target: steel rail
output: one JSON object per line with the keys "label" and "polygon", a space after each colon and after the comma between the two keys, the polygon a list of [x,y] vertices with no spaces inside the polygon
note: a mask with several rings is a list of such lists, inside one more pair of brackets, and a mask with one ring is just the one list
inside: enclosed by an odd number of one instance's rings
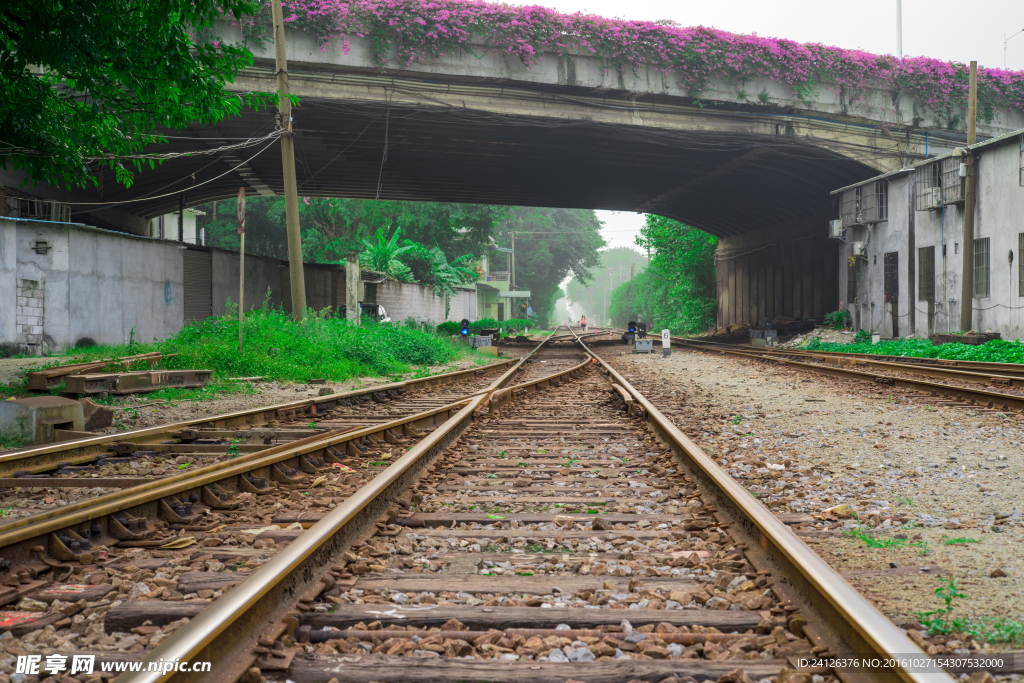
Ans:
{"label": "steel rail", "polygon": [[505,366],[515,364],[518,359],[508,359],[477,368],[473,368],[404,381],[279,404],[232,412],[226,414],[106,435],[101,435],[12,451],[0,455],[0,476],[10,475],[16,472],[51,469],[61,464],[91,460],[97,458],[97,449],[103,453],[106,446],[135,439],[157,439],[184,429],[204,427],[247,428],[270,421],[270,416],[276,418],[279,412],[316,415],[321,407],[327,407],[339,401],[383,391],[399,389],[415,389],[458,381]]}
{"label": "steel rail", "polygon": [[451,404],[355,431],[336,431],[302,439],[300,443],[285,444],[263,451],[201,468],[189,473],[156,480],[152,483],[128,488],[51,511],[13,520],[0,527],[0,548],[35,538],[108,515],[133,508],[235,477],[291,459],[341,444],[353,439],[420,421],[438,414],[449,412],[471,400],[464,399]]}
{"label": "steel rail", "polygon": [[[0,522],[0,548],[105,515],[230,478],[367,436],[415,423],[452,410],[475,397],[493,394],[493,389],[489,388],[474,393],[446,405],[354,430],[335,430],[314,435],[176,475],[154,480],[97,497],[33,515]],[[537,384],[544,386],[565,371],[526,383],[509,387],[503,391],[514,391]]]}
{"label": "steel rail", "polygon": [[[961,367],[953,365],[904,362],[901,357],[885,356],[873,357],[869,354],[852,354],[848,356],[842,353],[830,354],[823,352],[740,346],[716,343],[698,342],[696,346],[692,340],[681,340],[682,345],[697,348],[710,348],[727,351],[733,350],[766,358],[775,359],[789,357],[827,362],[838,366],[847,365],[873,366],[884,370],[899,371],[926,376],[943,378],[983,384],[1000,383],[1010,386],[1024,386],[1024,367],[1017,367],[1008,371],[1000,367],[999,372],[981,372],[974,368]],[[989,365],[981,362],[974,365]],[[1011,364],[991,364],[1002,366]]]}
{"label": "steel rail", "polygon": [[[783,573],[785,578],[776,578],[772,587],[780,597],[799,605],[803,613],[819,617],[802,628],[805,633],[820,644],[831,646],[840,642],[847,650],[838,654],[871,655],[888,659],[897,654],[920,659],[931,658],[848,583],[776,517],[721,468],[619,373],[580,341],[580,346],[597,359],[603,369],[642,406],[648,424],[714,498],[719,511],[746,540],[748,558]],[[837,672],[844,681],[939,683],[952,683],[954,679],[939,668],[929,673],[919,673],[898,665],[892,668],[872,669],[870,673]]]}
{"label": "steel rail", "polygon": [[[944,359],[936,358],[830,351],[805,349],[789,349],[778,347],[764,348],[748,347],[755,351],[783,355],[824,358],[832,358],[897,363],[918,367],[930,367],[954,369],[964,371],[988,372],[1019,377],[1024,377],[1024,364]],[[734,347],[738,345],[699,339],[672,337],[673,343],[693,346],[698,345],[713,347]]]}
{"label": "steel rail", "polygon": [[[420,475],[446,447],[465,431],[493,392],[504,390],[529,358],[547,343],[546,338],[485,390],[471,398],[462,409],[415,445],[394,463],[288,545],[280,552],[144,657],[142,671],[123,674],[117,678],[118,683],[156,683],[172,679],[176,681],[221,681],[237,679],[255,660],[252,650],[259,638],[268,635],[275,638],[286,630],[281,622],[290,612],[294,603],[304,594],[319,594],[328,583],[321,579],[342,551],[368,530],[387,509]],[[213,663],[212,671],[207,673],[146,671],[149,664],[162,661],[208,661]],[[587,370],[592,362],[589,357],[583,363],[555,374],[561,377]],[[525,383],[531,385],[550,381],[550,375]]]}
{"label": "steel rail", "polygon": [[906,389],[943,399],[1007,411],[1011,410],[1024,411],[1024,397],[1010,394],[917,380],[792,360],[745,349],[684,343],[687,347],[707,353],[716,353],[732,355],[754,360],[773,362],[802,370],[843,378]]}

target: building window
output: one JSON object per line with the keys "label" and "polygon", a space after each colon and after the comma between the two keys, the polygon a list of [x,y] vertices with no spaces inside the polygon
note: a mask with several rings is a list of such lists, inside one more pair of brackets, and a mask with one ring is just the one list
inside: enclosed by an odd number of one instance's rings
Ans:
{"label": "building window", "polygon": [[854,226],[862,224],[861,210],[862,208],[862,188],[858,187],[853,189],[845,191],[842,196],[841,218],[844,227]]}
{"label": "building window", "polygon": [[941,208],[943,203],[942,196],[942,175],[941,162],[934,162],[918,169],[915,175],[915,188],[916,210],[920,211]]}
{"label": "building window", "polygon": [[1024,188],[1024,135],[1022,135],[1020,142],[1020,158],[1019,181],[1019,185]]}
{"label": "building window", "polygon": [[990,252],[989,248],[990,240],[989,238],[974,239],[974,296],[978,298],[990,297]]}
{"label": "building window", "polygon": [[935,250],[934,246],[919,248],[919,258],[918,271],[919,275],[918,292],[919,301],[934,301],[935,293]]}
{"label": "building window", "polygon": [[889,252],[884,254],[883,262],[884,268],[884,297],[886,302],[894,302],[898,300],[899,281],[898,272],[898,252]]}
{"label": "building window", "polygon": [[961,157],[947,157],[941,161],[941,175],[942,185],[941,190],[942,204],[958,204],[963,202],[965,198],[965,186],[966,178],[960,176]]}
{"label": "building window", "polygon": [[886,221],[888,217],[888,181],[880,180],[864,187],[862,191],[862,221],[867,224]]}

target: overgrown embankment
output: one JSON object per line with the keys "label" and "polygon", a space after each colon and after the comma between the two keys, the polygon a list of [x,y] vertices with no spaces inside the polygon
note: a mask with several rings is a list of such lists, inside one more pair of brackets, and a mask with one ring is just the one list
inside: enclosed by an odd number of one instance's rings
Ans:
{"label": "overgrown embankment", "polygon": [[[243,324],[244,344],[242,352],[238,350],[238,315],[215,317],[185,327],[176,335],[166,340],[71,350],[50,365],[123,357],[154,351],[175,355],[154,366],[165,369],[208,369],[213,371],[213,386],[206,390],[172,390],[177,398],[199,398],[239,388],[230,378],[259,376],[266,380],[304,382],[314,377],[336,382],[370,376],[393,376],[413,372],[419,375],[432,373],[431,367],[450,363],[472,352],[449,339],[433,333],[399,325],[371,323],[358,327],[346,320],[310,311],[303,321],[296,322],[280,309],[264,308],[247,312]],[[22,386],[12,386],[8,391],[17,391]],[[147,369],[143,363],[133,370]]]}
{"label": "overgrown embankment", "polygon": [[929,340],[891,340],[872,345],[870,341],[861,343],[840,343],[822,342],[815,338],[802,348],[812,350],[857,353],[971,361],[1010,363],[1024,363],[1024,345],[1018,341],[995,340],[981,345],[971,345],[956,343],[947,343],[936,347]]}

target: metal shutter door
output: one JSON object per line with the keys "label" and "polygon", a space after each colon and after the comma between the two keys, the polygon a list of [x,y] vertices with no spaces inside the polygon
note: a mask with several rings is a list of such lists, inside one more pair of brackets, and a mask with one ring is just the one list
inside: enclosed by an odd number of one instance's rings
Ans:
{"label": "metal shutter door", "polygon": [[184,258],[184,323],[188,323],[205,320],[212,316],[212,252],[188,249],[183,252]]}

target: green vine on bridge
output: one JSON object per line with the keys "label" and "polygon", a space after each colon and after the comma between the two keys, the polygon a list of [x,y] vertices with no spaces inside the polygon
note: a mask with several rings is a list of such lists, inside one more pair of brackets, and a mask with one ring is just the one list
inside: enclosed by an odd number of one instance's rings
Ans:
{"label": "green vine on bridge", "polygon": [[[286,4],[286,21],[316,36],[324,49],[332,44],[347,52],[351,37],[368,39],[372,56],[380,69],[403,68],[466,51],[477,56],[493,50],[532,68],[547,53],[558,55],[595,55],[603,58],[607,68],[638,75],[647,67],[671,75],[692,97],[700,98],[715,79],[743,85],[761,77],[789,84],[802,102],[810,107],[820,87],[831,87],[848,105],[861,99],[868,88],[887,90],[895,103],[900,94],[911,94],[921,106],[934,110],[953,127],[963,120],[951,110],[967,105],[968,66],[924,57],[899,58],[860,51],[759,36],[734,34],[706,27],[680,27],[671,22],[628,21],[583,14],[564,14],[542,7],[519,7],[478,1],[440,0],[295,0]],[[1024,72],[980,68],[979,73],[979,119],[991,122],[1000,110],[1024,110]],[[249,37],[268,36],[269,10],[264,6],[246,30]],[[757,103],[769,103],[771,98],[759,96]]]}

